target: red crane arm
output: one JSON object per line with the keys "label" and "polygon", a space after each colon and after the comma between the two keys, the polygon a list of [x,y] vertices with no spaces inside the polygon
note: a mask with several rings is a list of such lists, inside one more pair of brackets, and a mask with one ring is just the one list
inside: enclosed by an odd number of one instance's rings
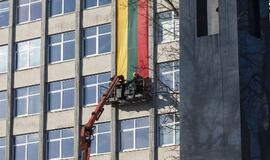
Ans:
{"label": "red crane arm", "polygon": [[120,80],[124,80],[123,76],[114,76],[113,79],[110,84],[108,89],[103,95],[100,101],[96,107],[95,111],[93,111],[90,118],[86,124],[81,128],[81,138],[80,142],[81,148],[84,153],[83,156],[83,160],[90,160],[90,156],[89,151],[91,148],[91,138],[93,135],[94,134],[93,127],[95,123],[100,117],[104,110],[104,106],[112,94],[114,90],[118,84]]}

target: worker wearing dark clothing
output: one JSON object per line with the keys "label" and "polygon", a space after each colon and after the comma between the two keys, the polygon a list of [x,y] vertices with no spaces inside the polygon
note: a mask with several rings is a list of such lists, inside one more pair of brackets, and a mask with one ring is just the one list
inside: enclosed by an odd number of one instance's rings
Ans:
{"label": "worker wearing dark clothing", "polygon": [[133,98],[135,98],[135,95],[142,92],[143,90],[143,77],[139,75],[139,74],[135,72],[133,75],[133,80],[131,82],[133,86],[134,91],[133,92]]}

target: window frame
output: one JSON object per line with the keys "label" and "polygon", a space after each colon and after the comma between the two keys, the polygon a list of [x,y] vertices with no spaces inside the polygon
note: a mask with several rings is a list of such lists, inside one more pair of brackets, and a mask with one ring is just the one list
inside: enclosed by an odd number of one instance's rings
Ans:
{"label": "window frame", "polygon": [[[30,113],[29,115],[29,100],[30,98],[35,96],[39,96],[40,99],[40,91],[39,89],[39,93],[31,94],[29,92],[30,88],[33,87],[40,87],[40,85],[35,85],[26,87],[19,88],[15,88],[15,103],[14,107],[15,107],[14,117],[18,117],[16,118],[30,116],[38,115],[40,113],[40,106],[38,106],[38,110],[39,110],[37,113]],[[17,103],[16,103],[18,99],[22,99],[26,99],[26,114],[18,115],[17,114]],[[21,96],[18,98],[17,94],[17,90],[20,89],[27,89],[27,95]]]}
{"label": "window frame", "polygon": [[53,15],[52,14],[52,3],[50,3],[54,0],[49,0],[49,10],[48,14],[49,12],[49,17],[54,18],[52,17],[57,17],[70,14],[74,13],[76,9],[76,0],[74,0],[74,6],[75,10],[70,12],[64,12],[65,8],[64,5],[65,7],[65,0],[61,0],[61,13]]}
{"label": "window frame", "polygon": [[[1,72],[0,70],[0,74],[3,74],[8,72],[8,45],[1,45],[0,48],[7,48],[6,57],[7,57],[6,61],[7,60],[6,62],[7,66],[6,71]],[[4,55],[4,54],[0,52],[0,57]],[[1,64],[0,63],[0,65],[1,65]]]}
{"label": "window frame", "polygon": [[[8,12],[9,15],[10,13],[9,14],[10,10],[9,7],[11,6],[9,5],[8,6],[7,8],[0,9],[0,14],[5,13],[3,12]],[[4,26],[0,26],[0,29],[9,27],[9,17],[8,20],[8,25]],[[8,3],[9,4],[9,2],[9,0],[3,0],[5,1],[1,1],[0,3]]]}
{"label": "window frame", "polygon": [[111,129],[109,131],[103,132],[98,132],[99,128],[100,125],[105,124],[109,124],[111,128],[111,124],[110,122],[105,122],[103,123],[99,123],[94,125],[95,127],[95,131],[93,135],[95,138],[96,136],[96,144],[95,142],[96,151],[95,153],[91,153],[91,155],[95,156],[96,155],[102,155],[106,154],[111,153],[111,148],[110,146],[110,151],[106,152],[101,152],[103,153],[98,152],[98,148],[99,144],[98,143],[98,139],[100,135],[109,134],[111,137]]}
{"label": "window frame", "polygon": [[[83,83],[82,90],[83,94],[82,92],[83,97],[82,99],[83,101],[83,106],[87,107],[97,105],[99,101],[99,92],[100,94],[99,86],[105,85],[110,83],[110,80],[109,80],[105,82],[99,82],[99,76],[105,74],[111,74],[111,72],[104,72],[102,73],[95,74],[91,75],[88,75],[83,77],[83,82],[85,79],[85,78],[93,76],[96,76],[96,83],[92,84],[87,84],[86,86],[84,81]],[[95,103],[88,103],[90,104],[85,103],[85,90],[86,88],[90,88],[91,87],[95,87],[96,89],[96,99]]]}
{"label": "window frame", "polygon": [[[14,160],[16,159],[15,155],[16,147],[23,146],[25,146],[25,155],[24,159],[27,160],[27,158],[28,154],[27,156],[28,150],[28,145],[35,144],[39,144],[39,139],[31,142],[29,142],[29,136],[33,135],[37,135],[38,137],[38,133],[28,133],[30,134],[16,135],[14,136],[14,141],[15,141],[13,145],[14,153]],[[25,136],[25,141],[24,143],[16,144],[16,140],[15,139],[19,136]]]}
{"label": "window frame", "polygon": [[[160,147],[164,147],[178,145],[180,144],[180,139],[179,137],[179,142],[176,141],[176,137],[177,135],[176,130],[177,125],[180,125],[180,121],[179,120],[178,122],[176,117],[178,116],[178,121],[180,117],[180,114],[178,113],[168,113],[164,114],[158,115],[158,137],[157,135],[158,140],[158,144]],[[162,127],[172,127],[173,133],[173,143],[167,144],[161,144],[161,135]],[[170,116],[171,114],[173,117],[173,122],[162,124],[161,125],[160,120],[161,116],[166,116],[166,115]],[[180,134],[180,131],[179,132]]]}
{"label": "window frame", "polygon": [[[61,33],[50,35],[49,34],[49,39],[48,50],[49,54],[47,62],[52,65],[53,64],[57,64],[65,62],[72,61],[75,59],[75,47],[74,50],[74,58],[65,60],[63,60],[64,54],[64,45],[65,43],[74,42],[75,45],[75,32],[73,31],[68,31],[66,32]],[[57,61],[51,62],[50,60],[51,56],[51,52],[50,48],[54,46],[58,46],[59,44],[61,48],[61,51],[60,56],[61,56],[59,61]],[[56,36],[57,35],[61,35],[61,40],[60,42],[54,43],[52,44],[50,39],[51,39],[52,36]],[[64,37],[64,35],[68,33],[71,33],[72,32],[74,33],[74,37],[73,40],[66,40],[65,42]]]}
{"label": "window frame", "polygon": [[[90,57],[94,57],[96,56],[110,54],[112,52],[112,48],[111,47],[109,52],[99,53],[99,40],[100,36],[109,35],[110,35],[111,39],[110,42],[111,44],[112,40],[112,36],[111,38],[112,33],[111,23],[104,23],[106,24],[102,24],[95,26],[88,27],[83,29],[83,34],[82,51],[82,56],[87,58]],[[93,39],[91,38],[95,38],[96,45],[96,49],[95,54],[89,54],[91,55],[86,54],[85,47],[85,41],[89,39]],[[110,32],[103,33],[99,34],[99,29],[101,26],[105,26],[106,25],[110,25]],[[85,31],[91,28],[96,28],[96,32],[95,35],[89,36],[87,36],[85,35]]]}
{"label": "window frame", "polygon": [[[144,150],[149,148],[149,141],[146,143],[148,143],[148,147],[136,148],[136,131],[142,129],[148,129],[148,139],[150,139],[149,132],[150,134],[150,125],[150,121],[149,117],[139,117],[137,118],[121,120],[120,122],[119,133],[120,131],[119,136],[119,151],[122,152],[127,152],[131,151]],[[133,147],[128,149],[122,149],[122,142],[121,140],[122,136],[121,138],[123,132],[132,132],[133,136]],[[132,120],[133,122],[133,127],[131,128],[126,129],[122,129],[121,122],[125,121],[129,121],[127,120]],[[141,119],[145,119],[143,118],[147,118],[148,122],[148,125],[146,126],[140,127],[136,127],[136,122]]]}
{"label": "window frame", "polygon": [[[180,26],[179,28],[180,23],[179,16],[177,16],[175,12],[172,10],[168,10],[166,11],[158,12],[157,15],[158,19],[157,36],[158,36],[157,39],[157,44],[163,44],[173,42],[179,41],[180,33]],[[168,33],[173,35],[168,35],[173,38],[170,40],[163,40],[161,41],[160,31],[161,29],[164,30],[163,26],[160,21],[161,20],[163,19],[160,19],[160,14],[167,13],[165,12],[169,13],[170,11],[171,15],[171,19],[168,21],[166,21],[168,24],[169,22],[172,27],[172,30],[174,31],[168,31],[166,28],[166,32],[170,32]]]}
{"label": "window frame", "polygon": [[99,1],[101,0],[95,0],[97,1],[97,5],[91,7],[87,7],[86,5],[86,1],[88,0],[85,0],[84,3],[84,9],[88,10],[89,9],[93,9],[101,7],[110,6],[112,2],[111,1],[111,0],[110,1],[110,3],[102,5],[99,5]]}
{"label": "window frame", "polygon": [[[65,159],[69,159],[74,157],[74,152],[72,157],[62,157],[62,142],[63,140],[72,139],[74,144],[74,129],[72,128],[59,128],[61,129],[52,130],[48,130],[47,133],[46,144],[47,148],[46,159],[49,160],[54,160]],[[52,142],[59,142],[59,156],[61,157],[55,158],[50,159],[49,156],[49,143]],[[49,139],[49,133],[53,131],[58,131],[60,132],[60,136],[59,138]],[[71,136],[63,137],[63,130],[67,130],[68,129],[72,130],[73,136]]]}
{"label": "window frame", "polygon": [[[38,47],[39,50],[41,49],[41,39],[39,38],[35,38],[37,39],[33,39],[24,41],[16,42],[16,47],[15,56],[14,60],[15,59],[16,70],[19,71],[29,69],[36,68],[40,66],[40,61],[41,55],[39,51],[39,65],[35,65],[31,66],[30,64],[31,60],[31,58],[30,54],[32,49],[36,48],[36,46],[34,47],[32,46],[31,48],[31,42],[39,40],[39,44],[40,44]],[[27,43],[27,49],[22,51],[28,52],[27,53],[27,66],[25,67],[19,68],[18,63],[19,49],[18,45],[21,43]]]}
{"label": "window frame", "polygon": [[[0,92],[0,93],[4,93],[6,95],[4,99],[0,99],[0,102],[5,102],[6,100],[6,103],[7,103],[8,98],[7,97],[7,91],[5,90],[1,91]],[[4,117],[1,118],[0,116],[0,120],[2,120],[6,119],[6,115],[7,117],[6,113],[4,113]],[[7,104],[6,104],[6,107],[5,105],[6,109],[4,110],[7,110]]]}
{"label": "window frame", "polygon": [[[179,72],[180,74],[180,68],[179,64],[178,63],[178,68],[177,66],[176,68],[177,64],[175,64],[180,62],[177,61],[179,60],[173,60],[175,61],[171,61],[163,62],[158,64],[159,71],[158,72],[159,78],[163,83],[167,85],[165,81],[164,83],[162,80],[162,76],[165,75],[173,74],[171,75],[173,75],[172,82],[173,88],[169,88],[174,91],[178,91],[179,93],[180,89],[180,84],[178,84],[179,86],[179,88],[176,87],[176,77],[177,79],[176,73]],[[161,68],[160,65],[162,64],[166,64],[166,62],[169,66],[169,62],[170,63],[174,64],[172,65],[172,69],[171,67],[170,70],[171,71],[161,72]],[[179,83],[180,81],[180,77],[178,77],[179,79]],[[168,87],[170,87],[169,84]]]}
{"label": "window frame", "polygon": [[[47,111],[52,113],[55,112],[70,110],[74,108],[75,104],[72,105],[74,106],[67,108],[63,108],[63,93],[64,91],[68,91],[73,90],[74,93],[75,91],[75,85],[74,83],[73,85],[73,89],[72,87],[64,89],[63,90],[64,82],[69,80],[73,80],[74,82],[75,83],[74,78],[70,78],[72,79],[67,79],[63,80],[50,82],[48,83],[47,96],[48,96],[47,101]],[[60,108],[51,110],[50,107],[50,94],[53,93],[59,93],[60,91]],[[50,91],[49,85],[52,83],[58,83],[56,82],[60,82],[60,90],[58,89],[59,90]],[[75,102],[74,100],[73,103]],[[75,98],[74,99],[75,101]]]}
{"label": "window frame", "polygon": [[4,159],[6,157],[5,153],[6,145],[6,138],[4,137],[0,137],[0,140],[3,140],[4,141],[4,145],[0,145],[0,149],[4,149]]}
{"label": "window frame", "polygon": [[[40,3],[41,6],[41,0],[38,0],[33,2],[30,0],[28,1],[30,2],[23,4],[19,4],[19,1],[17,7],[17,12],[16,17],[17,15],[16,21],[17,19],[17,24],[21,25],[22,24],[30,23],[31,22],[40,21],[41,19],[41,17],[37,19],[33,20],[31,20],[31,5],[32,5],[36,3]],[[29,16],[27,21],[19,22],[19,9],[20,7],[24,7],[25,6],[29,6],[28,13]]]}

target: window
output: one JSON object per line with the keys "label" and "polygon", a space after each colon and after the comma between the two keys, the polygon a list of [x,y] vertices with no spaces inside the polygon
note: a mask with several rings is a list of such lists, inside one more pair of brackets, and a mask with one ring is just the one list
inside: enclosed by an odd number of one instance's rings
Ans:
{"label": "window", "polygon": [[163,115],[160,115],[159,118],[159,128],[158,126],[159,132],[159,142],[160,146],[173,145],[180,144],[180,121],[179,123],[180,116],[177,114],[167,114]]}
{"label": "window", "polygon": [[40,86],[38,85],[34,86],[16,89],[16,101],[15,110],[16,116],[20,116],[29,115],[35,114],[39,112],[39,108],[40,92]]}
{"label": "window", "polygon": [[179,38],[179,18],[175,13],[174,11],[165,11],[167,12],[162,12],[158,14],[158,30],[157,34],[158,38],[157,37],[158,43],[172,42],[170,41],[178,40]]}
{"label": "window", "polygon": [[41,18],[41,0],[19,0],[18,3],[18,23],[23,23],[38,20]]}
{"label": "window", "polygon": [[85,8],[92,8],[93,7],[106,5],[111,3],[111,0],[85,0]]}
{"label": "window", "polygon": [[258,0],[249,0],[248,3],[248,28],[249,34],[255,37],[260,38],[261,36],[260,13],[260,5]]}
{"label": "window", "polygon": [[72,79],[68,79],[70,80],[66,80],[54,82],[50,83],[48,89],[49,89],[49,93],[48,98],[49,96],[49,101],[48,106],[50,111],[59,110],[61,110],[71,108],[74,106],[74,80]]}
{"label": "window", "polygon": [[49,51],[50,52],[49,57],[49,62],[52,63],[60,62],[65,61],[70,59],[74,59],[75,46],[74,33],[72,30],[72,32],[68,32],[60,34],[58,34],[50,36],[50,40]]}
{"label": "window", "polygon": [[74,138],[73,140],[74,135],[72,127],[67,129],[64,129],[49,131],[47,135],[47,146],[48,150],[47,155],[47,159],[56,159],[69,158],[73,157],[74,153],[73,155]]}
{"label": "window", "polygon": [[36,134],[31,134],[15,136],[14,153],[14,160],[37,160],[38,158],[38,150],[39,142],[38,137],[39,139],[38,133],[34,133]]}
{"label": "window", "polygon": [[75,0],[50,0],[50,16],[62,15],[66,13],[73,12],[75,11]]}
{"label": "window", "polygon": [[84,56],[87,56],[101,54],[107,53],[111,51],[111,26],[110,24],[106,24],[104,25],[96,26],[84,29]]}
{"label": "window", "polygon": [[17,68],[18,70],[25,69],[38,66],[40,65],[40,48],[41,42],[40,44],[40,39],[36,39],[34,40],[33,40],[22,42],[17,43],[17,49],[16,56]]}
{"label": "window", "polygon": [[5,153],[6,139],[4,138],[0,138],[0,160],[5,160]]}
{"label": "window", "polygon": [[197,0],[197,35],[198,37],[216,34],[219,33],[219,0]]}
{"label": "window", "polygon": [[95,127],[94,138],[92,142],[91,149],[91,154],[107,153],[110,152],[110,123],[104,123],[100,124],[96,124]]}
{"label": "window", "polygon": [[0,46],[0,73],[4,73],[7,72],[8,66],[8,47],[7,45],[5,46]]}
{"label": "window", "polygon": [[159,79],[164,83],[171,89],[177,91],[180,89],[180,85],[179,87],[180,81],[180,77],[179,72],[180,74],[179,66],[179,62],[177,61],[173,61],[171,62],[160,63],[159,66]]}
{"label": "window", "polygon": [[6,118],[6,113],[7,109],[6,111],[7,107],[7,95],[6,91],[0,91],[0,119]]}
{"label": "window", "polygon": [[0,3],[0,28],[3,27],[5,27],[9,25],[9,1],[3,1],[1,2]]}
{"label": "window", "polygon": [[83,90],[84,94],[84,105],[87,105],[96,104],[106,90],[109,84],[111,75],[109,71],[108,73],[104,73],[95,75],[91,75],[86,77],[84,77],[84,86]]}
{"label": "window", "polygon": [[121,129],[120,134],[121,137],[120,138],[121,143],[120,144],[120,150],[123,151],[138,149],[143,148],[147,148],[149,145],[149,121],[148,117],[143,117],[145,118],[141,118],[126,120],[121,121],[120,124]]}

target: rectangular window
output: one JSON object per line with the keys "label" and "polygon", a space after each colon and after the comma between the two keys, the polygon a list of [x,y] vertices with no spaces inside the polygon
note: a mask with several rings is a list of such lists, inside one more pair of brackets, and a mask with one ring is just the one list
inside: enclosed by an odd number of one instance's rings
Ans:
{"label": "rectangular window", "polygon": [[216,34],[219,33],[219,0],[197,0],[197,35],[198,37]]}
{"label": "rectangular window", "polygon": [[168,11],[164,12],[158,13],[158,21],[157,34],[158,38],[157,39],[158,43],[164,43],[174,41],[179,39],[179,18],[175,13],[174,11]]}
{"label": "rectangular window", "polygon": [[250,35],[254,36],[255,37],[260,38],[261,36],[260,18],[260,8],[259,1],[257,0],[249,0],[248,3],[248,28]]}
{"label": "rectangular window", "polygon": [[0,138],[0,160],[5,160],[5,153],[6,139],[4,138]]}
{"label": "rectangular window", "polygon": [[74,138],[74,133],[72,128],[66,128],[68,129],[63,129],[48,131],[47,138],[47,149],[48,147],[47,158],[48,160],[53,159],[64,159],[71,158],[75,155],[73,154]]}
{"label": "rectangular window", "polygon": [[96,26],[84,29],[84,41],[83,45],[84,51],[84,56],[89,56],[107,53],[111,52],[111,25],[109,24],[103,24],[105,25]]}
{"label": "rectangular window", "polygon": [[53,111],[57,110],[61,110],[68,109],[74,107],[74,79],[68,79],[70,80],[66,80],[54,82],[49,83],[48,90],[48,101],[49,99],[48,106],[48,110]]}
{"label": "rectangular window", "polygon": [[49,63],[53,63],[62,62],[67,60],[74,59],[75,47],[75,38],[74,31],[70,32],[68,32],[54,35],[50,36],[49,53]]}
{"label": "rectangular window", "polygon": [[84,77],[83,81],[84,103],[82,104],[87,105],[93,105],[97,103],[103,94],[107,89],[108,88],[111,76],[110,72],[106,73],[104,73],[100,74],[92,75],[85,77]]}
{"label": "rectangular window", "polygon": [[18,23],[24,23],[33,21],[38,20],[41,18],[41,0],[18,0],[18,18]]}
{"label": "rectangular window", "polygon": [[38,85],[34,86],[21,88],[16,89],[15,106],[15,111],[16,115],[14,116],[21,116],[30,115],[34,114],[39,113],[39,109],[40,107],[39,103],[40,97],[40,86]]}
{"label": "rectangular window", "polygon": [[3,1],[1,2],[0,3],[0,28],[3,27],[5,27],[9,25],[9,1]]}
{"label": "rectangular window", "polygon": [[14,141],[14,160],[37,160],[38,158],[39,139],[39,137],[38,133],[34,133],[36,134],[31,134],[15,136]]}
{"label": "rectangular window", "polygon": [[159,134],[159,145],[162,146],[175,145],[180,144],[180,123],[179,118],[180,120],[180,115],[178,114],[166,114],[164,115],[160,115],[159,118],[159,124],[158,128]]}
{"label": "rectangular window", "polygon": [[2,119],[6,118],[7,106],[7,95],[6,91],[0,91],[0,119]]}
{"label": "rectangular window", "polygon": [[40,46],[41,44],[40,39],[33,39],[35,40],[31,40],[17,43],[16,60],[16,65],[18,70],[20,70],[35,67],[40,65]]}
{"label": "rectangular window", "polygon": [[133,150],[137,149],[146,148],[149,146],[149,119],[148,117],[144,117],[142,118],[132,119],[128,120],[124,120],[120,122],[120,150],[123,151]]}
{"label": "rectangular window", "polygon": [[8,47],[7,45],[5,46],[0,46],[0,73],[6,73],[8,68]]}
{"label": "rectangular window", "polygon": [[180,73],[179,65],[179,61],[173,61],[169,62],[161,63],[159,65],[159,79],[165,84],[172,90],[177,91],[179,91],[180,87],[179,85],[180,83],[180,77],[179,73]]}
{"label": "rectangular window", "polygon": [[110,152],[110,145],[111,147],[110,141],[110,137],[111,133],[110,128],[110,123],[102,123],[100,124],[96,124],[95,126],[94,137],[92,143],[91,150],[91,154],[95,155],[96,154],[102,153],[106,153]]}
{"label": "rectangular window", "polygon": [[50,16],[63,15],[66,13],[74,12],[75,10],[75,0],[50,0]]}
{"label": "rectangular window", "polygon": [[85,0],[85,8],[89,8],[101,6],[107,5],[111,3],[111,0]]}

